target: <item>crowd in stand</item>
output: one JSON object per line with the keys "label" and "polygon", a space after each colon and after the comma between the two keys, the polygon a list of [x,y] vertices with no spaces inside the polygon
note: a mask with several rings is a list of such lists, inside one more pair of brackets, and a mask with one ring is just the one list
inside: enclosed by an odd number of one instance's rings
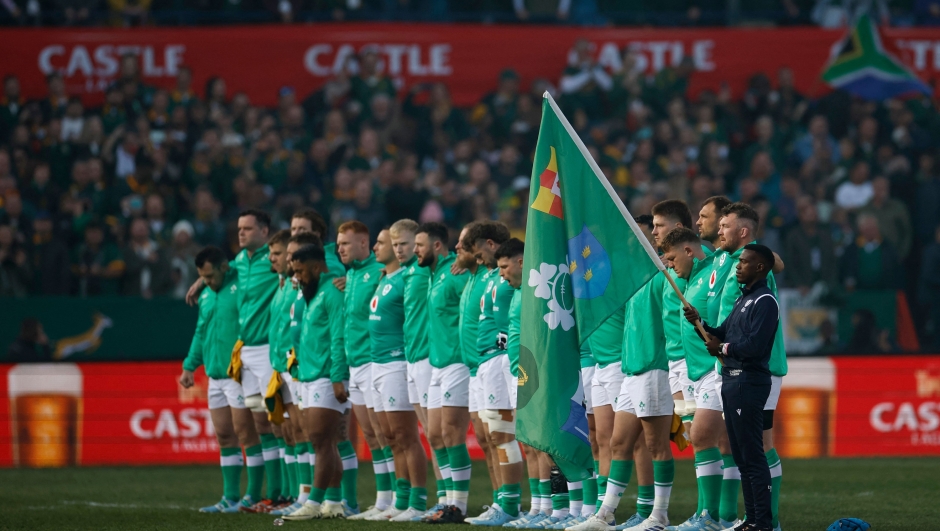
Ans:
{"label": "crowd in stand", "polygon": [[932,315],[940,289],[940,165],[935,147],[940,136],[940,114],[930,98],[868,103],[836,91],[814,99],[796,91],[791,70],[754,75],[746,92],[733,99],[729,88],[692,94],[686,89],[693,69],[689,61],[649,76],[632,68],[637,58],[625,50],[622,71],[608,71],[595,64],[585,42],[574,46],[569,65],[559,65],[559,78],[522,84],[511,68],[494,80],[494,90],[469,109],[454,106],[444,83],[400,87],[378,69],[377,56],[368,49],[355,59],[358,68],[340,72],[315,93],[298,95],[292,87],[279,87],[276,108],[255,107],[245,94],[228,91],[224,79],[213,78],[203,87],[193,86],[191,72],[183,67],[172,89],[156,88],[141,81],[137,56],[126,56],[100,107],[90,108],[66,92],[61,76],[49,75],[47,96],[24,102],[15,73],[6,75],[0,100],[0,295],[113,295],[182,297],[194,279],[193,258],[201,246],[213,244],[237,252],[235,215],[245,208],[265,208],[281,226],[302,206],[316,207],[334,225],[357,218],[375,234],[391,220],[441,221],[454,228],[476,219],[497,219],[524,235],[532,157],[540,120],[542,92],[551,91],[620,197],[635,215],[648,213],[654,203],[669,198],[686,199],[696,214],[703,199],[719,193],[751,204],[761,213],[761,241],[778,250],[786,263],[783,283],[813,297],[835,297],[862,289],[904,289]]}

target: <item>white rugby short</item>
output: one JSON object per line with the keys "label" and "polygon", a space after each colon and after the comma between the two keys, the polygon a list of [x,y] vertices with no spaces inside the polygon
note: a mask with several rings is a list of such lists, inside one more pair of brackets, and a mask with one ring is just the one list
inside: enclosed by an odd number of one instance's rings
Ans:
{"label": "white rugby short", "polygon": [[428,409],[434,409],[444,407],[469,407],[469,368],[461,363],[455,363],[440,369],[432,368],[428,397]]}
{"label": "white rugby short", "polygon": [[336,398],[333,390],[333,386],[329,378],[322,378],[309,382],[299,382],[302,409],[315,408],[321,408],[330,409],[342,413],[349,409],[351,401],[347,399],[346,403],[340,403]]}
{"label": "white rugby short", "polygon": [[280,390],[284,406],[295,402],[294,397],[295,392],[292,386],[293,381],[289,372],[280,373],[283,382]]}
{"label": "white rugby short", "polygon": [[682,392],[683,400],[692,401],[695,399],[693,382],[689,379],[686,361],[685,359],[668,361],[670,389],[673,395],[678,392]]}
{"label": "white rugby short", "polygon": [[411,404],[418,404],[422,407],[426,408],[428,404],[428,392],[430,384],[431,374],[432,369],[428,358],[412,363],[407,364],[408,397]]}
{"label": "white rugby short", "polygon": [[359,406],[364,405],[370,409],[374,409],[373,399],[374,395],[372,383],[372,363],[370,362],[357,367],[349,367],[350,376],[349,385],[349,398],[353,405]]}
{"label": "white rugby short", "polygon": [[209,409],[217,409],[227,407],[238,409],[245,409],[243,389],[241,385],[231,379],[214,379],[210,378],[208,388],[208,405]]}
{"label": "white rugby short", "polygon": [[241,376],[242,386],[245,396],[263,395],[265,391],[273,373],[273,369],[270,360],[269,345],[260,345],[258,346],[242,346],[240,355],[242,366]]}
{"label": "white rugby short", "polygon": [[405,361],[395,361],[387,363],[372,363],[372,379],[375,396],[376,411],[392,412],[413,411],[408,392],[407,369]]}
{"label": "white rugby short", "polygon": [[592,396],[592,407],[595,408],[605,406],[615,406],[621,391],[621,387],[625,376],[621,370],[621,365],[618,363],[612,363],[602,368],[597,368],[594,373],[591,390]]}
{"label": "white rugby short", "polygon": [[694,398],[697,409],[705,409],[719,411],[723,411],[720,395],[720,391],[717,385],[718,379],[718,373],[712,370],[693,383],[694,389]]}
{"label": "white rugby short", "polygon": [[468,386],[469,388],[469,412],[474,413],[480,411],[480,407],[482,391],[482,382],[479,377],[479,367],[477,376],[471,375],[470,377]]}
{"label": "white rugby short", "polygon": [[584,394],[586,410],[586,414],[593,414],[593,380],[596,368],[596,364],[595,366],[581,368],[581,377]]}
{"label": "white rugby short", "polygon": [[478,399],[479,409],[494,410],[508,410],[513,409],[511,397],[511,390],[515,382],[510,370],[508,355],[504,353],[496,356],[486,361],[479,366],[477,378],[480,382],[481,392]]}
{"label": "white rugby short", "polygon": [[669,383],[668,372],[660,369],[654,369],[637,375],[625,377],[615,411],[628,411],[641,418],[656,416],[672,416],[675,407]]}

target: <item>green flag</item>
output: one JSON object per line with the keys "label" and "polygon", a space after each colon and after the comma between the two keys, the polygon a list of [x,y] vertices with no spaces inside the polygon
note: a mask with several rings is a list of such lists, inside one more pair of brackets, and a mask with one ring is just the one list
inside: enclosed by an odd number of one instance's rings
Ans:
{"label": "green flag", "polygon": [[520,350],[517,432],[522,442],[550,454],[571,482],[586,478],[593,466],[580,372],[579,346],[604,320],[624,305],[631,296],[663,268],[662,263],[550,95],[546,93],[531,183],[524,262]]}

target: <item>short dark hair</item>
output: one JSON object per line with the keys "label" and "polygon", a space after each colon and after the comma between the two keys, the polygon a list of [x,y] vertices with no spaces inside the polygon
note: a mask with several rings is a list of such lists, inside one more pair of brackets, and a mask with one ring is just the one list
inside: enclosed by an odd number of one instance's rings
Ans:
{"label": "short dark hair", "polygon": [[268,240],[268,246],[277,244],[286,246],[291,237],[290,230],[288,229],[283,229],[278,231]]}
{"label": "short dark hair", "polygon": [[195,264],[197,268],[202,268],[206,263],[210,263],[215,268],[219,268],[223,262],[228,262],[224,252],[219,247],[213,246],[207,246],[198,253],[195,258]]}
{"label": "short dark hair", "polygon": [[501,222],[486,220],[476,224],[468,231],[467,238],[468,242],[474,244],[480,240],[490,240],[499,245],[503,244],[511,238],[510,232],[507,226]]}
{"label": "short dark hair", "polygon": [[322,236],[326,235],[328,228],[328,226],[324,218],[315,210],[311,208],[306,208],[292,214],[292,218],[301,218],[310,221],[311,225],[312,231],[318,233]]}
{"label": "short dark hair", "polygon": [[766,246],[759,244],[748,244],[744,246],[744,250],[749,250],[755,253],[760,257],[760,261],[766,266],[766,271],[771,271],[775,264],[775,258],[771,249]]}
{"label": "short dark hair", "polygon": [[325,252],[322,246],[313,244],[311,245],[305,245],[292,254],[292,260],[304,263],[312,261],[322,262],[325,261]]}
{"label": "short dark hair", "polygon": [[752,229],[756,230],[756,228],[759,224],[759,215],[755,209],[746,203],[742,202],[736,202],[728,205],[722,209],[722,215],[727,216],[732,214],[736,215],[739,219],[748,220],[754,224]]}
{"label": "short dark hair", "polygon": [[263,211],[256,209],[247,209],[240,212],[238,217],[241,218],[242,217],[253,216],[258,224],[263,228],[270,228],[271,224],[271,220],[270,215]]}
{"label": "short dark hair", "polygon": [[420,224],[415,234],[422,233],[426,233],[429,237],[447,244],[449,241],[449,230],[443,223],[435,222],[428,222]]}
{"label": "short dark hair", "polygon": [[668,218],[679,223],[684,227],[688,228],[692,228],[692,219],[691,212],[688,206],[684,201],[673,199],[669,199],[655,204],[652,208],[652,214],[655,216],[660,216]]}
{"label": "short dark hair", "polygon": [[700,239],[698,235],[689,228],[683,227],[676,227],[668,232],[661,241],[660,248],[665,252],[681,244],[689,243],[690,244],[700,244]]}
{"label": "short dark hair", "polygon": [[517,238],[513,237],[502,243],[496,251],[495,258],[498,260],[502,258],[509,258],[511,259],[524,254],[524,242]]}
{"label": "short dark hair", "polygon": [[653,219],[652,215],[646,214],[638,216],[634,218],[635,222],[639,225],[644,225],[651,230],[653,226]]}
{"label": "short dark hair", "polygon": [[721,215],[723,209],[732,203],[727,197],[723,196],[713,196],[708,198],[703,202],[702,206],[712,204],[714,209],[717,214]]}
{"label": "short dark hair", "polygon": [[287,243],[296,243],[302,246],[309,245],[318,245],[322,246],[322,239],[314,233],[300,233],[290,237]]}

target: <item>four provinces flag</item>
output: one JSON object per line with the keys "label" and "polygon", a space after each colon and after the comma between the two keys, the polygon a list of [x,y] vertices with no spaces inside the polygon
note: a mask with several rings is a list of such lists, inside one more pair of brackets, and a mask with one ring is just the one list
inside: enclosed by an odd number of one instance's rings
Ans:
{"label": "four provinces flag", "polygon": [[549,453],[571,482],[587,478],[593,466],[580,376],[579,345],[601,324],[662,268],[662,263],[550,95],[546,93],[543,100],[542,118],[535,156],[527,220],[523,278],[517,430],[519,439],[530,446]]}
{"label": "four provinces flag", "polygon": [[883,38],[873,20],[866,14],[860,17],[845,37],[833,46],[830,60],[822,76],[823,80],[835,89],[841,89],[866,100],[881,101],[907,94],[919,92],[929,96],[932,90],[902,63],[889,47],[889,42]]}

